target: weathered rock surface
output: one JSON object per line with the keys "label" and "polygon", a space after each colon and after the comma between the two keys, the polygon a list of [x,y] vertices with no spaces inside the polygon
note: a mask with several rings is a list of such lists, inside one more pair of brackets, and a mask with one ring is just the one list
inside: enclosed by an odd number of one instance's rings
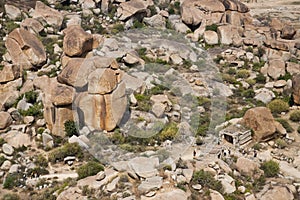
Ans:
{"label": "weathered rock surface", "polygon": [[145,181],[141,181],[143,182],[138,186],[138,190],[142,193],[146,193],[155,189],[160,189],[161,185],[162,187],[163,180],[162,182],[162,177],[156,176],[152,177],[150,177],[145,179]]}
{"label": "weathered rock surface", "polygon": [[51,94],[51,99],[52,103],[56,106],[64,106],[72,104],[74,97],[75,93],[75,89],[74,88],[63,84],[57,83],[53,85],[52,86],[50,90]]}
{"label": "weathered rock surface", "polygon": [[219,1],[209,0],[186,0],[182,3],[181,8],[181,13],[182,21],[187,24],[189,25],[198,26],[202,21],[206,19],[211,21],[211,23],[219,23],[223,14],[224,11],[225,13],[225,8],[223,4]]}
{"label": "weathered rock surface", "polygon": [[1,111],[0,114],[0,129],[4,129],[8,127],[12,122],[13,121],[9,113]]}
{"label": "weathered rock surface", "polygon": [[[255,176],[259,175],[259,173],[257,172],[261,171],[259,168],[260,167],[259,163],[258,163],[253,160],[251,160],[247,158],[243,157],[239,157],[236,163],[237,170],[242,174],[247,175],[252,177],[254,174]],[[262,172],[260,172],[261,175]]]}
{"label": "weathered rock surface", "polygon": [[43,45],[40,41],[35,35],[30,32],[26,30],[21,28],[17,28],[9,34],[7,39],[5,43],[5,45],[12,59],[13,64],[18,66],[22,69],[30,69],[33,67],[31,66],[39,67],[46,62],[47,56],[46,58],[46,53]]}
{"label": "weathered rock surface", "polygon": [[8,82],[20,77],[20,67],[16,65],[7,64],[6,63],[1,71],[0,69],[0,83],[3,83]]}
{"label": "weathered rock surface", "polygon": [[126,20],[134,15],[146,16],[147,14],[147,7],[154,4],[152,0],[129,0],[131,1],[123,2],[121,3],[119,8],[117,10],[117,16],[118,16],[120,20]]}
{"label": "weathered rock surface", "polygon": [[41,31],[45,29],[44,28],[42,24],[37,20],[32,18],[26,18],[21,24],[20,26],[25,29],[30,31],[32,33],[37,34],[41,32]]}
{"label": "weathered rock surface", "polygon": [[255,108],[249,109],[245,114],[242,120],[242,123],[247,127],[251,128],[254,132],[254,138],[258,141],[265,139],[271,136],[275,133],[276,130],[275,121],[269,109],[265,107],[257,107]]}
{"label": "weathered rock surface", "polygon": [[206,44],[210,45],[214,45],[218,44],[219,40],[218,35],[216,32],[212,31],[205,31],[203,36],[204,40],[206,43]]}
{"label": "weathered rock surface", "polygon": [[294,76],[293,75],[292,82],[293,98],[293,99],[296,104],[300,104],[300,74],[298,74]]}
{"label": "weathered rock surface", "polygon": [[86,32],[79,26],[73,25],[75,26],[70,26],[66,29],[64,30],[65,36],[63,42],[63,47],[65,54],[72,57],[73,56],[79,56],[79,57],[91,50],[92,50],[93,44],[93,39],[92,35]]}
{"label": "weathered rock surface", "polygon": [[5,8],[5,12],[8,18],[14,20],[18,18],[19,17],[21,17],[21,13],[20,9],[12,5],[5,4],[4,7]]}
{"label": "weathered rock surface", "polygon": [[148,197],[142,196],[141,200],[164,200],[168,199],[177,200],[186,200],[188,199],[188,195],[182,190],[178,189],[173,189],[175,190],[168,191],[161,193],[158,194],[153,197]]}
{"label": "weathered rock surface", "polygon": [[270,200],[268,199],[277,200],[283,200],[281,199],[289,200],[293,200],[294,198],[293,194],[291,193],[287,187],[278,186],[274,186],[273,188],[269,190],[264,194],[262,195],[260,199],[263,200]]}
{"label": "weathered rock surface", "polygon": [[57,30],[59,30],[61,27],[63,21],[63,17],[62,13],[50,7],[39,1],[37,1],[36,4],[34,11],[32,14],[32,18],[36,19],[42,22],[51,26]]}
{"label": "weathered rock surface", "polygon": [[159,164],[159,162],[158,158],[157,158],[137,157],[129,161],[130,168],[131,167],[137,175],[143,178],[148,178],[156,175],[158,172],[156,168]]}

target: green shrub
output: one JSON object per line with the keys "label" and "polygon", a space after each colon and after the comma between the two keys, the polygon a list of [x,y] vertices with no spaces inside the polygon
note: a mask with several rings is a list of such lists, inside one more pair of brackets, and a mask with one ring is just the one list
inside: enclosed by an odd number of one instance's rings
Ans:
{"label": "green shrub", "polygon": [[34,167],[36,168],[29,169],[27,172],[27,173],[29,176],[33,174],[42,175],[49,174],[49,171],[43,167]]}
{"label": "green shrub", "polygon": [[116,129],[113,134],[110,138],[110,139],[112,143],[117,145],[119,144],[123,144],[125,142],[125,138],[120,131],[117,131],[120,129]]}
{"label": "green shrub", "polygon": [[263,56],[266,52],[264,48],[260,47],[258,47],[258,50],[256,54],[255,55],[259,57],[259,58]]}
{"label": "green shrub", "polygon": [[282,76],[281,74],[280,77],[279,76],[278,80],[286,80],[286,81],[290,79],[292,79],[292,75],[290,73],[286,72],[285,75]]}
{"label": "green shrub", "polygon": [[268,160],[270,161],[264,161],[266,162],[262,163],[261,168],[264,172],[264,175],[267,177],[273,177],[277,176],[277,175],[279,172],[279,164],[276,162],[272,160]]}
{"label": "green shrub", "polygon": [[287,147],[289,145],[286,143],[287,142],[282,139],[278,138],[275,142],[275,144],[276,144],[278,148],[283,149]]}
{"label": "green shrub", "polygon": [[249,46],[250,47],[247,47],[245,51],[248,52],[254,53],[253,52],[253,47]]}
{"label": "green shrub", "polygon": [[238,79],[239,78],[247,78],[251,75],[250,74],[249,70],[243,69],[239,70],[238,70],[236,75]]}
{"label": "green shrub", "polygon": [[141,22],[137,20],[134,20],[133,24],[133,28],[138,28],[139,29],[144,27],[144,24]]}
{"label": "green shrub", "polygon": [[260,143],[255,143],[252,147],[253,149],[259,151],[262,147]]}
{"label": "green shrub", "polygon": [[3,164],[6,159],[4,156],[0,156],[0,166]]}
{"label": "green shrub", "polygon": [[7,142],[2,138],[0,136],[0,146],[1,146]]}
{"label": "green shrub", "polygon": [[293,111],[290,115],[289,119],[295,122],[299,122],[300,120],[300,110],[295,110],[297,111]]}
{"label": "green shrub", "polygon": [[78,136],[79,134],[78,127],[76,123],[72,120],[69,120],[65,122],[64,125],[64,129],[66,133],[66,136],[70,137],[74,135]]}
{"label": "green shrub", "polygon": [[24,184],[21,180],[23,178],[22,175],[23,174],[17,173],[11,173],[13,174],[8,174],[5,179],[3,184],[3,188],[8,189],[14,189],[12,188],[17,187]]}
{"label": "green shrub", "polygon": [[34,161],[34,164],[41,167],[47,167],[48,165],[48,161],[43,155],[39,154]]}
{"label": "green shrub", "polygon": [[248,89],[242,92],[242,96],[246,98],[253,98],[255,95],[255,93],[253,89]]}
{"label": "green shrub", "polygon": [[123,24],[118,23],[114,25],[112,29],[112,33],[116,34],[117,33],[124,31],[125,29]]}
{"label": "green shrub", "polygon": [[24,94],[25,96],[25,98],[27,102],[32,104],[36,103],[37,97],[38,97],[38,93],[34,91],[29,91]]}
{"label": "green shrub", "polygon": [[271,112],[274,114],[280,114],[282,112],[287,112],[289,110],[289,106],[288,103],[287,103],[284,101],[280,99],[276,99],[272,101],[266,106],[271,110]]}
{"label": "green shrub", "polygon": [[13,193],[10,193],[6,194],[3,196],[1,200],[20,200],[20,198],[17,194]]}
{"label": "green shrub", "polygon": [[252,70],[258,72],[262,69],[261,68],[265,65],[265,62],[263,61],[261,61],[257,63],[253,63]]}
{"label": "green shrub", "polygon": [[139,94],[135,94],[135,97],[137,101],[137,108],[138,110],[147,112],[151,110],[152,104],[151,106],[150,95]]}
{"label": "green shrub", "polygon": [[290,133],[294,131],[294,130],[291,126],[287,120],[280,118],[276,119],[276,121],[277,121],[285,128],[288,133]]}
{"label": "green shrub", "polygon": [[261,83],[262,84],[266,83],[266,77],[261,73],[259,73],[256,77],[255,79],[257,83]]}
{"label": "green shrub", "polygon": [[229,68],[227,72],[227,73],[231,75],[235,75],[236,73],[236,69],[234,68]]}
{"label": "green shrub", "polygon": [[195,172],[194,172],[193,176],[192,181],[194,184],[199,184],[203,186],[203,187],[207,187],[211,189],[216,190],[222,193],[223,189],[223,187],[220,181],[216,180],[215,179],[213,175],[209,172],[205,171],[203,169]]}
{"label": "green shrub", "polygon": [[99,172],[104,170],[104,168],[100,163],[93,161],[91,161],[89,162],[77,169],[78,177],[78,179],[82,179],[86,177],[95,175]]}
{"label": "green shrub", "polygon": [[206,28],[206,31],[210,30],[211,31],[217,32],[218,25],[214,24],[206,26],[205,30]]}
{"label": "green shrub", "polygon": [[26,110],[19,110],[19,113],[23,116],[29,116],[42,117],[43,113],[42,114],[43,104],[41,102],[37,102],[33,104],[34,105],[30,107]]}
{"label": "green shrub", "polygon": [[67,156],[76,156],[77,158],[81,158],[83,157],[83,153],[81,148],[78,143],[74,143],[70,144],[71,143],[66,143],[65,145],[56,149],[55,149],[49,154],[48,159],[51,163],[53,163],[63,161],[63,159]]}
{"label": "green shrub", "polygon": [[164,127],[162,131],[158,134],[158,138],[159,142],[162,142],[168,140],[172,140],[176,137],[178,130],[177,124],[173,122],[170,123]]}

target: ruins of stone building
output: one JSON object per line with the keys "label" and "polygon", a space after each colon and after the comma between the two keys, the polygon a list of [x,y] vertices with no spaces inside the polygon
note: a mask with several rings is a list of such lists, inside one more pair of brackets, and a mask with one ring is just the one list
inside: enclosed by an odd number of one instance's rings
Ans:
{"label": "ruins of stone building", "polygon": [[233,124],[235,125],[231,125],[225,128],[219,132],[219,136],[223,142],[224,140],[234,145],[235,146],[240,146],[245,144],[252,140],[251,130],[246,128],[240,124]]}

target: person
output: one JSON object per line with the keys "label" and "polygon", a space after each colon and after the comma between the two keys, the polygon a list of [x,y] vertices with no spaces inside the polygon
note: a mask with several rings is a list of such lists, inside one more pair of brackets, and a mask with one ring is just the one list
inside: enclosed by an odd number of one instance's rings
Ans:
{"label": "person", "polygon": [[196,155],[196,150],[194,150],[193,153],[193,157],[197,156]]}
{"label": "person", "polygon": [[257,156],[257,152],[258,151],[254,150],[254,158],[258,157]]}

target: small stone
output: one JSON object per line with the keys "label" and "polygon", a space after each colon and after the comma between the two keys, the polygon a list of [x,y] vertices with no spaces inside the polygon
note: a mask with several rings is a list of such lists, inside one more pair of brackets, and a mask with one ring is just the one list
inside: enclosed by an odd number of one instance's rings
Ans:
{"label": "small stone", "polygon": [[6,143],[4,145],[3,143],[2,150],[4,154],[5,152],[5,154],[10,156],[11,155],[14,153],[14,150],[12,146]]}
{"label": "small stone", "polygon": [[106,175],[104,171],[99,171],[101,172],[97,173],[96,178],[97,181],[99,181],[103,180],[106,176]]}
{"label": "small stone", "polygon": [[5,160],[1,166],[0,170],[1,169],[2,170],[9,170],[11,166],[11,162],[9,160]]}
{"label": "small stone", "polygon": [[34,117],[32,116],[25,116],[23,119],[24,123],[26,124],[30,124],[34,121]]}
{"label": "small stone", "polygon": [[242,192],[240,193],[245,193],[246,189],[244,186],[239,186],[238,189],[238,191]]}
{"label": "small stone", "polygon": [[19,166],[19,164],[15,164],[11,165],[11,166],[9,170],[9,173],[14,173],[18,172]]}
{"label": "small stone", "polygon": [[203,187],[199,184],[194,184],[196,185],[192,185],[192,188],[196,190],[201,190],[202,188]]}

